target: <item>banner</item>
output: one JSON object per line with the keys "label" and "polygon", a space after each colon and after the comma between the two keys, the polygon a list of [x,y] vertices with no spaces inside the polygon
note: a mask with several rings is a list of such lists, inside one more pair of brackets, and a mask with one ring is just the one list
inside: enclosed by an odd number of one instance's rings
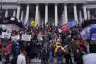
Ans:
{"label": "banner", "polygon": [[21,38],[21,40],[26,41],[31,41],[31,35],[29,35],[23,34]]}
{"label": "banner", "polygon": [[16,36],[11,36],[11,39],[14,40],[19,40],[20,39],[20,35],[14,35]]}
{"label": "banner", "polygon": [[11,33],[3,32],[2,33],[2,37],[0,38],[6,38],[10,39],[11,35]]}

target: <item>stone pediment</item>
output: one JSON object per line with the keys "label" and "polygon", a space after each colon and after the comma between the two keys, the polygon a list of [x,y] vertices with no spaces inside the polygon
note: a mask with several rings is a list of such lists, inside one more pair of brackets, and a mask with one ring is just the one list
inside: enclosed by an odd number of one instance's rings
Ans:
{"label": "stone pediment", "polygon": [[20,3],[84,3],[86,1],[84,0],[19,0]]}
{"label": "stone pediment", "polygon": [[92,2],[96,1],[96,0],[0,0],[0,2],[5,2],[9,3],[7,2],[12,3],[81,3]]}

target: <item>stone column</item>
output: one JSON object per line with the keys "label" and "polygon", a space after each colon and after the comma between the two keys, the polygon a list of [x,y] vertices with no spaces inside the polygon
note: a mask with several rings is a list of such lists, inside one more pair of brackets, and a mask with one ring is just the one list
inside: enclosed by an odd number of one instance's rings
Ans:
{"label": "stone column", "polygon": [[64,9],[63,12],[60,20],[61,20],[60,26],[61,25],[63,25],[65,20],[64,17]]}
{"label": "stone column", "polygon": [[13,13],[13,17],[16,17],[16,10],[14,10]]}
{"label": "stone column", "polygon": [[45,7],[45,26],[48,22],[48,4],[46,4]]}
{"label": "stone column", "polygon": [[90,15],[90,10],[87,11],[88,17],[89,20],[91,16]]}
{"label": "stone column", "polygon": [[20,15],[20,5],[18,5],[17,10],[17,18],[19,21]]}
{"label": "stone column", "polygon": [[83,7],[84,16],[84,20],[87,20],[87,9],[85,5]]}
{"label": "stone column", "polygon": [[26,12],[25,20],[24,24],[26,25],[28,21],[29,17],[29,5],[27,5]]}
{"label": "stone column", "polygon": [[79,18],[80,24],[83,22],[82,13],[83,12],[79,11]]}
{"label": "stone column", "polygon": [[56,3],[55,6],[55,26],[58,26],[58,7]]}
{"label": "stone column", "polygon": [[74,10],[74,19],[78,25],[78,20],[77,9],[76,5],[74,3],[74,8],[73,6]]}
{"label": "stone column", "polygon": [[8,10],[6,10],[5,13],[5,17],[8,17]]}
{"label": "stone column", "polygon": [[65,19],[64,23],[65,25],[68,21],[67,9],[67,5],[65,3],[64,8],[64,18],[65,16],[64,20]]}
{"label": "stone column", "polygon": [[23,17],[24,13],[22,10],[21,15],[21,16],[20,20],[23,21]]}
{"label": "stone column", "polygon": [[39,14],[39,7],[37,3],[36,8],[35,16],[35,20],[39,26],[40,23],[38,22],[40,21]]}

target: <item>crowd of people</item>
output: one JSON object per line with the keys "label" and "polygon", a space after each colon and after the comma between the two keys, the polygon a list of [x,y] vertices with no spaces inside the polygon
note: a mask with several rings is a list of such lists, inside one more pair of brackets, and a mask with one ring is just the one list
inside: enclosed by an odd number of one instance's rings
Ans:
{"label": "crowd of people", "polygon": [[[29,64],[31,63],[31,59],[36,58],[42,59],[41,60],[41,64],[56,64],[54,63],[61,64],[76,64],[74,63],[79,64],[83,64],[83,55],[89,53],[88,45],[89,45],[87,41],[82,39],[80,35],[80,31],[83,29],[80,27],[75,26],[74,28],[70,28],[67,26],[62,26],[64,27],[58,26],[59,27],[51,26],[40,26],[38,27],[34,27],[36,28],[29,27],[25,30],[17,31],[13,31],[11,35],[18,35],[27,34],[31,35],[31,40],[29,41],[22,41],[21,39],[17,40],[12,40],[11,38],[9,39],[6,38],[2,39],[1,37],[0,42],[0,59],[1,61],[3,57],[4,58],[7,60],[3,62],[6,64],[8,63],[17,64],[21,64],[19,63],[20,61],[20,57],[27,58],[22,60],[24,60],[24,63],[23,64]],[[21,54],[24,53],[24,55]],[[22,64],[22,61],[21,63]]]}

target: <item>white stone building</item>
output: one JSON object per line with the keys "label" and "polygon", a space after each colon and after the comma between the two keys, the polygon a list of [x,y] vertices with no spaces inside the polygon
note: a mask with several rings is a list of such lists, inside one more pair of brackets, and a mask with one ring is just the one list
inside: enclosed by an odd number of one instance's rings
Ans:
{"label": "white stone building", "polygon": [[3,14],[5,17],[10,16],[15,16],[25,24],[27,23],[30,24],[32,20],[35,20],[39,25],[49,23],[55,24],[53,25],[57,26],[58,24],[63,25],[64,23],[68,23],[67,22],[72,20],[76,20],[77,23],[83,22],[81,21],[84,20],[89,19],[96,15],[96,0],[0,0],[0,6],[2,11],[3,9]]}

